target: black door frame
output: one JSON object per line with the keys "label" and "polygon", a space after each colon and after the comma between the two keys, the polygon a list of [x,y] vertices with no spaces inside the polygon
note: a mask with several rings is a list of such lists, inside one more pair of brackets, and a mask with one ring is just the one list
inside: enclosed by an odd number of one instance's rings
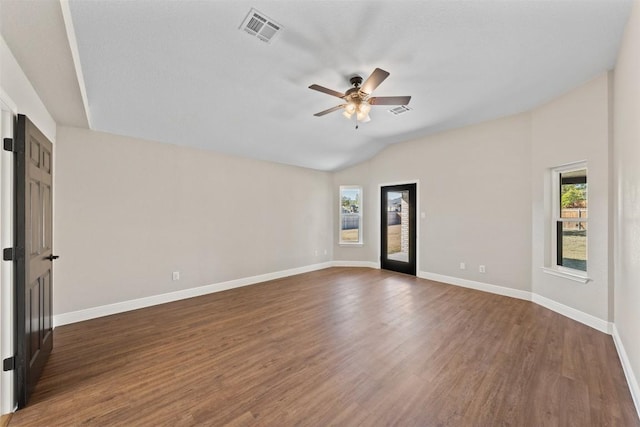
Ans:
{"label": "black door frame", "polygon": [[[418,192],[418,180],[397,184],[381,184],[379,193],[380,231],[380,239],[379,252],[380,268],[417,276],[418,266],[417,239],[418,233],[418,223],[417,218],[419,203],[417,196]],[[386,197],[387,193],[395,191],[409,191],[410,198],[409,223],[410,230],[409,241],[409,262],[404,262],[386,258],[387,238],[386,232],[387,224]]]}

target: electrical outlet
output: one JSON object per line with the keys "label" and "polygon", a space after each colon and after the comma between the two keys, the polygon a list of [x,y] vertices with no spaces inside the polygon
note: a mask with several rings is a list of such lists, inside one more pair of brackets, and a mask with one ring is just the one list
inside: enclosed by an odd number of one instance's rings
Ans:
{"label": "electrical outlet", "polygon": [[314,254],[315,252],[315,256],[318,256],[318,250],[315,250]]}
{"label": "electrical outlet", "polygon": [[480,265],[479,267],[479,271],[480,273],[484,273],[486,272],[485,265]]}
{"label": "electrical outlet", "polygon": [[180,280],[180,272],[178,271],[174,271],[172,274],[172,280],[175,281]]}
{"label": "electrical outlet", "polygon": [[461,270],[465,270],[466,268],[466,264],[464,262],[460,262],[460,268]]}
{"label": "electrical outlet", "polygon": [[327,249],[324,249],[324,255],[327,255],[328,253]]}

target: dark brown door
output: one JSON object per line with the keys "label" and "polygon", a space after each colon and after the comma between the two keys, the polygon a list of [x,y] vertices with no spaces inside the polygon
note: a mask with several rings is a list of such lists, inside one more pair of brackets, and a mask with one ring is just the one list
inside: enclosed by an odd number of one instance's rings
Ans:
{"label": "dark brown door", "polygon": [[18,408],[25,407],[53,347],[52,308],[52,209],[52,144],[25,115],[18,115],[15,134],[16,147],[15,174],[16,201],[15,212],[16,240],[15,251],[16,309],[16,396]]}
{"label": "dark brown door", "polygon": [[404,185],[385,186],[381,188],[381,268],[395,271],[407,274],[416,275],[416,184],[402,184]]}

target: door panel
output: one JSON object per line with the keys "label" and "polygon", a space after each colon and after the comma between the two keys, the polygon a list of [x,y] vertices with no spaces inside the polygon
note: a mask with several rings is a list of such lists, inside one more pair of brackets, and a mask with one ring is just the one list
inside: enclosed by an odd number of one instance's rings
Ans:
{"label": "door panel", "polygon": [[53,347],[52,320],[52,245],[52,144],[25,115],[18,115],[15,136],[16,145],[15,174],[16,197],[15,216],[16,255],[15,266],[16,296],[16,396],[18,408],[25,407]]}
{"label": "door panel", "polygon": [[381,268],[413,275],[416,275],[416,184],[402,184],[404,185],[387,186],[381,187]]}

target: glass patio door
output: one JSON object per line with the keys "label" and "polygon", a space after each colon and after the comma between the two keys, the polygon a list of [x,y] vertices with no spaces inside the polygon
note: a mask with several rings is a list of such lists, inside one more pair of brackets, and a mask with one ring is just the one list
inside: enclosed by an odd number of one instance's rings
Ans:
{"label": "glass patio door", "polygon": [[385,186],[381,187],[381,268],[412,275],[416,275],[416,184],[403,184],[401,185]]}

